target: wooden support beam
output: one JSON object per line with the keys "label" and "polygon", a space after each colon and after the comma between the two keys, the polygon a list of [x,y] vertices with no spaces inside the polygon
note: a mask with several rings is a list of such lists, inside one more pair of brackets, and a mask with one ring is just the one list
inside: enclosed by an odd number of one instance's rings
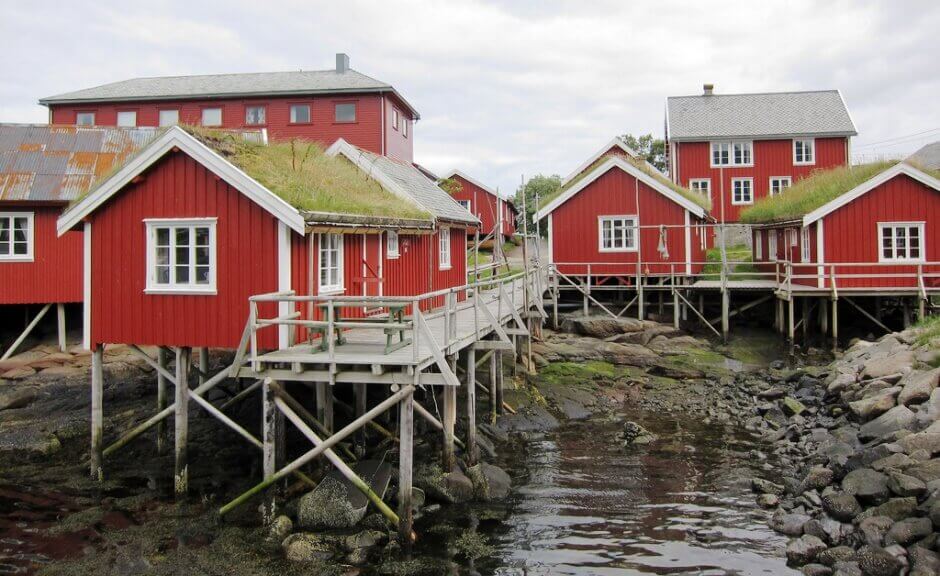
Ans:
{"label": "wooden support beam", "polygon": [[673,299],[673,326],[677,331],[680,327],[680,308],[679,303],[678,292],[674,287],[672,291]]}
{"label": "wooden support beam", "polygon": [[442,416],[443,432],[442,461],[442,467],[445,472],[449,472],[453,470],[456,464],[454,444],[454,434],[456,419],[457,387],[453,386],[445,386],[443,389],[443,412]]}
{"label": "wooden support beam", "polygon": [[497,407],[498,400],[497,389],[497,366],[498,358],[497,353],[494,349],[490,358],[489,363],[490,376],[489,381],[489,399],[491,424],[495,424],[498,412]]}
{"label": "wooden support beam", "polygon": [[832,302],[832,329],[833,351],[834,353],[838,351],[838,299],[833,297]]}
{"label": "wooden support beam", "polygon": [[[158,348],[157,353],[157,364],[160,368],[157,372],[157,413],[161,412],[166,409],[168,401],[167,392],[167,379],[165,375],[168,372],[167,367],[167,361],[168,353],[162,348]],[[166,424],[165,420],[161,420],[157,425],[156,436],[157,452],[161,455],[165,453],[166,449]]]}
{"label": "wooden support beam", "polygon": [[496,389],[496,399],[497,413],[500,414],[504,413],[503,404],[504,382],[504,370],[501,351],[495,351],[494,356],[494,362],[496,365],[497,384]]}
{"label": "wooden support beam", "polygon": [[[354,414],[355,418],[360,418],[367,412],[367,386],[363,383],[357,383],[353,385],[354,393]],[[357,435],[356,452],[359,457],[364,456],[367,443],[367,431],[368,427],[363,427]]]}
{"label": "wooden support beam", "polygon": [[504,342],[500,340],[481,340],[473,343],[471,347],[477,350],[487,350],[515,352],[516,347],[510,342]]}
{"label": "wooden support beam", "polygon": [[790,346],[793,346],[795,342],[795,329],[794,306],[794,302],[795,298],[791,295],[787,301],[787,336]]}
{"label": "wooden support beam", "polygon": [[[399,402],[400,409],[399,420],[399,483],[398,506],[398,530],[400,542],[410,551],[412,541],[413,515],[412,497],[413,465],[414,415],[414,407],[413,394],[409,394]],[[415,387],[420,384],[420,372],[415,371]]]}
{"label": "wooden support beam", "polygon": [[204,347],[200,347],[198,350],[198,371],[199,369],[198,384],[203,385],[208,378],[209,368],[209,359],[208,348]]}
{"label": "wooden support beam", "polygon": [[258,379],[250,385],[222,404],[219,409],[223,411],[236,404],[239,403],[248,397],[263,386],[263,379]]}
{"label": "wooden support beam", "polygon": [[809,335],[810,299],[805,297],[802,300],[801,314],[802,332],[802,339],[804,347],[807,346]]}
{"label": "wooden support beam", "polygon": [[[730,310],[728,316],[729,320],[735,316],[759,305],[775,297],[773,294],[769,294]],[[722,321],[722,317],[720,316],[709,320],[710,325],[715,325]]]}
{"label": "wooden support beam", "polygon": [[188,473],[187,450],[188,437],[189,373],[191,357],[191,349],[187,347],[179,347],[176,353],[175,420],[175,460],[174,491],[177,497],[185,497],[188,491]]}
{"label": "wooden support beam", "polygon": [[[277,432],[277,408],[274,402],[272,386],[277,384],[271,379],[265,379],[262,386],[262,415],[263,477],[265,481],[270,481],[274,476],[277,470],[277,455],[278,451]],[[272,493],[263,505],[262,520],[264,525],[270,525],[275,517],[276,496]]]}
{"label": "wooden support beam", "polygon": [[317,413],[317,418],[326,428],[332,432],[334,424],[333,401],[332,389],[327,382],[316,382],[316,389]]}
{"label": "wooden support beam", "polygon": [[66,313],[65,304],[61,303],[57,303],[57,328],[59,348],[61,352],[67,352]]}
{"label": "wooden support beam", "polygon": [[824,337],[828,335],[828,330],[829,312],[828,308],[829,302],[828,298],[823,298],[820,300],[819,319],[819,327],[821,333]]}
{"label": "wooden support beam", "polygon": [[46,304],[34,318],[28,324],[24,330],[0,358],[0,360],[5,360],[12,356],[25,339],[26,339],[35,327],[42,319],[51,308],[52,304]]}
{"label": "wooden support beam", "polygon": [[467,407],[467,461],[471,466],[475,464],[477,459],[476,430],[476,351],[471,347],[467,349],[467,367],[465,375],[466,385]]}
{"label": "wooden support beam", "polygon": [[103,359],[104,345],[93,346],[91,376],[91,436],[90,469],[91,477],[100,481],[104,480],[103,467],[103,454],[102,450],[103,440]]}
{"label": "wooden support beam", "polygon": [[730,290],[723,288],[721,292],[722,322],[722,338],[724,342],[727,342],[730,329],[730,315],[729,311],[730,305]]}

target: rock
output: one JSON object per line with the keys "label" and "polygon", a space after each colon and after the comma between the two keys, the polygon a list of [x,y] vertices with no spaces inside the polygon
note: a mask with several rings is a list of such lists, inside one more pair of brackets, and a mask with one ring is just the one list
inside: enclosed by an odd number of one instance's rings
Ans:
{"label": "rock", "polygon": [[887,472],[893,470],[901,470],[915,463],[910,457],[902,453],[896,453],[875,461],[871,464],[871,468],[880,472]]}
{"label": "rock", "polygon": [[917,499],[912,497],[906,497],[902,498],[893,498],[882,504],[866,510],[857,516],[857,520],[861,520],[877,516],[885,516],[890,518],[895,521],[898,521],[913,515],[917,507]]}
{"label": "rock", "polygon": [[870,546],[860,548],[857,554],[858,562],[860,568],[866,576],[894,576],[898,574],[903,566],[902,562],[894,556],[882,548]]}
{"label": "rock", "polygon": [[896,405],[896,398],[902,389],[899,387],[892,387],[880,391],[866,398],[849,403],[849,409],[864,422],[885,413]]}
{"label": "rock", "polygon": [[779,387],[772,387],[762,391],[757,394],[757,398],[764,400],[775,400],[783,398],[786,394],[785,390]]}
{"label": "rock", "polygon": [[790,536],[799,536],[803,534],[803,526],[812,519],[806,514],[788,513],[779,508],[778,510],[771,518],[768,525],[774,530],[782,534]]}
{"label": "rock", "polygon": [[833,483],[834,474],[831,469],[819,466],[815,466],[809,470],[801,485],[802,491],[806,491],[815,489],[819,491]]}
{"label": "rock", "polygon": [[869,468],[859,468],[848,473],[842,481],[842,488],[846,493],[854,495],[860,502],[865,503],[877,504],[885,501],[889,497],[889,492],[887,484],[888,478],[885,474],[876,471]]}
{"label": "rock", "polygon": [[899,472],[893,472],[889,475],[888,488],[895,494],[902,497],[909,496],[913,496],[918,497],[926,492],[926,484],[919,479]]}
{"label": "rock", "polygon": [[808,564],[802,567],[801,571],[804,576],[830,576],[833,572],[831,568],[822,564]]}
{"label": "rock", "polygon": [[446,474],[435,464],[416,467],[413,484],[423,490],[426,495],[439,502],[448,504],[468,502],[472,500],[474,491],[473,482],[458,468]]}
{"label": "rock", "polygon": [[457,503],[470,501],[473,497],[474,489],[474,483],[462,471],[456,469],[443,475],[441,481],[452,502]]}
{"label": "rock", "polygon": [[480,500],[484,501],[501,500],[509,496],[511,485],[511,480],[509,476],[505,471],[498,467],[487,463],[481,463],[467,469],[467,474],[473,484],[475,497]]}
{"label": "rock", "polygon": [[854,561],[855,557],[855,550],[848,546],[837,546],[826,549],[818,554],[816,560],[824,565],[832,567],[838,562]]}
{"label": "rock", "polygon": [[909,428],[915,419],[914,413],[905,406],[901,405],[893,408],[862,426],[859,431],[859,438],[864,441],[866,440],[884,438],[900,429]]}
{"label": "rock", "polygon": [[31,376],[36,373],[35,369],[29,366],[21,366],[4,372],[0,375],[0,379],[17,380]]}
{"label": "rock", "polygon": [[801,415],[807,408],[799,401],[791,397],[785,397],[782,402],[782,408],[785,414],[789,416]]}
{"label": "rock", "polygon": [[936,389],[940,380],[940,368],[926,372],[913,372],[905,376],[899,383],[903,388],[898,397],[898,403],[907,406],[923,403],[929,399],[934,389]]}
{"label": "rock", "polygon": [[887,532],[894,523],[894,520],[886,516],[873,516],[862,520],[858,526],[860,532],[865,542],[870,546],[881,547],[884,543],[884,538]]}
{"label": "rock", "polygon": [[936,502],[929,508],[928,512],[928,516],[931,520],[936,530],[940,531],[940,502]]}
{"label": "rock", "polygon": [[911,566],[908,576],[935,576],[940,573],[940,557],[937,553],[920,546],[913,546],[907,550]]}
{"label": "rock", "polygon": [[752,478],[751,487],[753,491],[759,494],[767,494],[782,495],[784,492],[784,486],[770,481],[759,478]]}
{"label": "rock", "polygon": [[364,548],[372,548],[384,543],[387,539],[387,533],[375,530],[364,530],[355,534],[346,537],[344,541],[344,546],[346,550],[351,551]]}
{"label": "rock", "polygon": [[763,508],[771,509],[772,508],[776,508],[779,504],[779,496],[772,494],[761,494],[757,500],[757,504]]}
{"label": "rock", "polygon": [[841,492],[839,493],[833,493],[822,496],[822,507],[829,515],[838,520],[847,522],[852,520],[863,511],[856,498],[851,494]]}
{"label": "rock", "polygon": [[328,475],[315,489],[301,497],[298,504],[297,520],[300,527],[314,529],[332,529],[349,528],[354,526],[365,516],[365,509],[357,509],[352,507],[349,498],[349,487],[344,483]]}
{"label": "rock", "polygon": [[884,539],[885,545],[899,544],[903,546],[906,546],[914,542],[931,534],[932,530],[932,522],[927,518],[909,518],[897,522],[892,525],[886,534]]}
{"label": "rock", "polygon": [[618,435],[618,439],[625,445],[636,444],[648,444],[655,440],[656,436],[635,422],[627,421],[624,425],[623,431]]}
{"label": "rock", "polygon": [[20,387],[18,386],[10,390],[0,393],[0,410],[16,409],[26,407],[33,403],[39,396],[38,390],[33,387]]}
{"label": "rock", "polygon": [[837,562],[833,567],[833,576],[864,576],[857,562],[853,561],[849,562]]}
{"label": "rock", "polygon": [[842,525],[839,521],[823,516],[813,519],[806,523],[803,527],[804,534],[812,535],[821,539],[829,545],[837,545],[841,542],[844,535]]}
{"label": "rock", "polygon": [[911,371],[915,356],[910,350],[901,350],[885,357],[874,358],[865,362],[862,373],[863,378],[868,379],[884,378],[884,377],[896,374],[905,374]]}
{"label": "rock", "polygon": [[268,529],[268,533],[265,540],[267,546],[276,548],[281,545],[284,541],[291,533],[293,529],[293,523],[289,517],[282,515],[274,519]]}
{"label": "rock", "polygon": [[575,333],[602,339],[625,333],[638,332],[644,329],[644,322],[636,319],[628,318],[615,319],[608,316],[578,317],[565,319],[562,326],[562,331]]}
{"label": "rock", "polygon": [[331,543],[317,534],[309,533],[297,533],[289,536],[285,539],[282,545],[286,558],[290,561],[298,562],[327,561],[334,557],[335,551]]}
{"label": "rock", "polygon": [[799,538],[792,540],[787,546],[786,550],[787,564],[793,566],[801,566],[814,561],[820,552],[826,549],[825,543],[817,537],[809,535],[804,535]]}
{"label": "rock", "polygon": [[940,433],[923,431],[923,432],[911,434],[898,440],[898,444],[906,454],[911,454],[917,450],[926,450],[931,456],[940,453]]}
{"label": "rock", "polygon": [[905,473],[911,476],[913,476],[927,483],[940,479],[940,459],[934,459],[916,464],[906,469]]}

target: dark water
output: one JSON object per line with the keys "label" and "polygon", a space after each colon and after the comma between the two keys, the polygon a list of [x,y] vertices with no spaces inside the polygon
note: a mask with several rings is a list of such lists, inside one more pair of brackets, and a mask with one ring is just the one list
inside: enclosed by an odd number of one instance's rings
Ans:
{"label": "dark water", "polygon": [[528,478],[519,488],[511,516],[491,536],[498,546],[495,574],[561,575],[656,574],[798,574],[786,568],[783,552],[787,540],[773,533],[766,525],[768,513],[756,507],[748,484],[753,475],[773,476],[751,452],[757,447],[746,436],[724,428],[639,414],[626,416],[638,421],[663,439],[649,446],[624,448],[613,438],[622,425],[611,422],[576,422],[526,443]]}

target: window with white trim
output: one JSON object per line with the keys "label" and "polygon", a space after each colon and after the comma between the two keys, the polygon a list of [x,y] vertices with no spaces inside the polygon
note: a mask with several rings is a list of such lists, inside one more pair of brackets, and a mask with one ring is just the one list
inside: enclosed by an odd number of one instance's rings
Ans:
{"label": "window with white trim", "polygon": [[343,262],[343,249],[344,243],[342,234],[321,233],[318,239],[318,265],[319,293],[344,291]]}
{"label": "window with white trim", "polygon": [[214,217],[205,219],[145,219],[147,239],[147,256],[148,260],[146,290],[149,293],[216,293],[216,221]]}
{"label": "window with white trim", "polygon": [[96,117],[95,112],[77,112],[76,115],[76,119],[75,124],[78,126],[91,126],[95,125]]}
{"label": "window with white trim", "polygon": [[925,224],[921,222],[890,222],[890,223],[878,223],[880,244],[879,257],[879,262],[915,262],[924,260],[924,249],[923,244]]}
{"label": "window with white trim", "polygon": [[222,126],[222,108],[218,107],[213,107],[211,108],[203,108],[202,113],[201,122],[202,126]]}
{"label": "window with white trim", "polygon": [[795,248],[798,244],[797,237],[797,233],[796,229],[787,229],[786,234],[787,234],[788,246],[790,248]]}
{"label": "window with white trim", "polygon": [[701,178],[697,179],[689,179],[689,189],[694,192],[701,194],[706,197],[710,195],[711,185],[710,187],[711,181],[709,178]]}
{"label": "window with white trim", "polygon": [[753,165],[753,142],[749,141],[719,141],[710,143],[711,153],[711,167],[732,166],[748,166]]}
{"label": "window with white trim", "polygon": [[266,107],[262,105],[245,106],[245,125],[262,125],[266,124]]}
{"label": "window with white trim", "polygon": [[441,228],[439,231],[439,269],[444,270],[451,268],[451,257],[450,228]]}
{"label": "window with white trim", "polygon": [[755,260],[759,261],[763,259],[762,232],[763,231],[757,230],[754,237],[754,250]]}
{"label": "window with white trim", "polygon": [[815,139],[793,139],[793,161],[794,165],[811,165],[815,164]]}
{"label": "window with white trim", "polygon": [[407,118],[403,118],[402,121],[402,133],[403,137],[407,138],[408,137],[409,127],[409,121]]}
{"label": "window with white trim", "polygon": [[468,212],[471,211],[471,201],[469,200],[457,200],[458,203],[465,208]]}
{"label": "window with white trim", "polygon": [[294,104],[290,106],[290,123],[295,124],[306,124],[311,122],[310,104]]}
{"label": "window with white trim", "polygon": [[732,204],[736,205],[753,204],[753,178],[734,178],[731,180],[732,188]]}
{"label": "window with white trim", "polygon": [[805,263],[810,262],[811,256],[809,227],[803,227],[800,232],[801,252],[801,261]]}
{"label": "window with white trim", "polygon": [[399,241],[398,232],[390,230],[387,233],[387,258],[394,259],[399,257]]}
{"label": "window with white trim", "polygon": [[770,177],[769,186],[769,194],[772,196],[781,193],[792,185],[792,178],[788,176],[776,176]]}
{"label": "window with white trim", "polygon": [[10,261],[29,262],[34,260],[34,214],[30,212],[0,212],[0,261]]}
{"label": "window with white trim", "polygon": [[778,234],[777,230],[768,230],[768,261],[773,262],[777,262],[777,238]]}
{"label": "window with white trim", "polygon": [[165,109],[159,111],[158,118],[158,123],[160,127],[172,126],[179,123],[179,109]]}
{"label": "window with white trim", "polygon": [[392,113],[392,125],[393,129],[398,130],[399,128],[399,112],[398,110],[393,108]]}
{"label": "window with white trim", "polygon": [[624,252],[636,250],[636,226],[637,220],[635,216],[601,216],[599,220],[599,252]]}
{"label": "window with white trim", "polygon": [[118,127],[137,127],[137,111],[133,110],[126,110],[124,111],[118,111],[117,114],[116,123]]}

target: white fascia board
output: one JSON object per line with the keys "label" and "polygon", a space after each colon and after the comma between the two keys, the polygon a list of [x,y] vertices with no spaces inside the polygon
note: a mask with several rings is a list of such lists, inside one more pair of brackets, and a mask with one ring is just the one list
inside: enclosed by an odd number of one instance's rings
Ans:
{"label": "white fascia board", "polygon": [[872,178],[813,211],[803,217],[803,227],[807,226],[821,219],[832,212],[850,203],[870,191],[899,175],[904,174],[935,190],[940,191],[940,181],[926,173],[906,163],[902,162]]}
{"label": "white fascia board", "polygon": [[458,176],[497,198],[501,198],[499,194],[494,190],[464,173],[456,169],[453,169],[446,172],[443,178],[446,179]]}
{"label": "white fascia board", "polygon": [[600,158],[605,153],[615,146],[619,148],[625,153],[634,158],[638,158],[637,152],[626,145],[620,137],[615,137],[600,149],[574,171],[565,177],[562,181],[563,186],[568,183],[584,170]]}
{"label": "white fascia board", "polygon": [[57,222],[57,232],[59,236],[72,229],[124,187],[134,178],[154,164],[174,148],[179,148],[292,229],[302,234],[304,230],[304,220],[298,210],[179,127],[174,127],[142,150],[130,161],[77,204],[61,215]]}

